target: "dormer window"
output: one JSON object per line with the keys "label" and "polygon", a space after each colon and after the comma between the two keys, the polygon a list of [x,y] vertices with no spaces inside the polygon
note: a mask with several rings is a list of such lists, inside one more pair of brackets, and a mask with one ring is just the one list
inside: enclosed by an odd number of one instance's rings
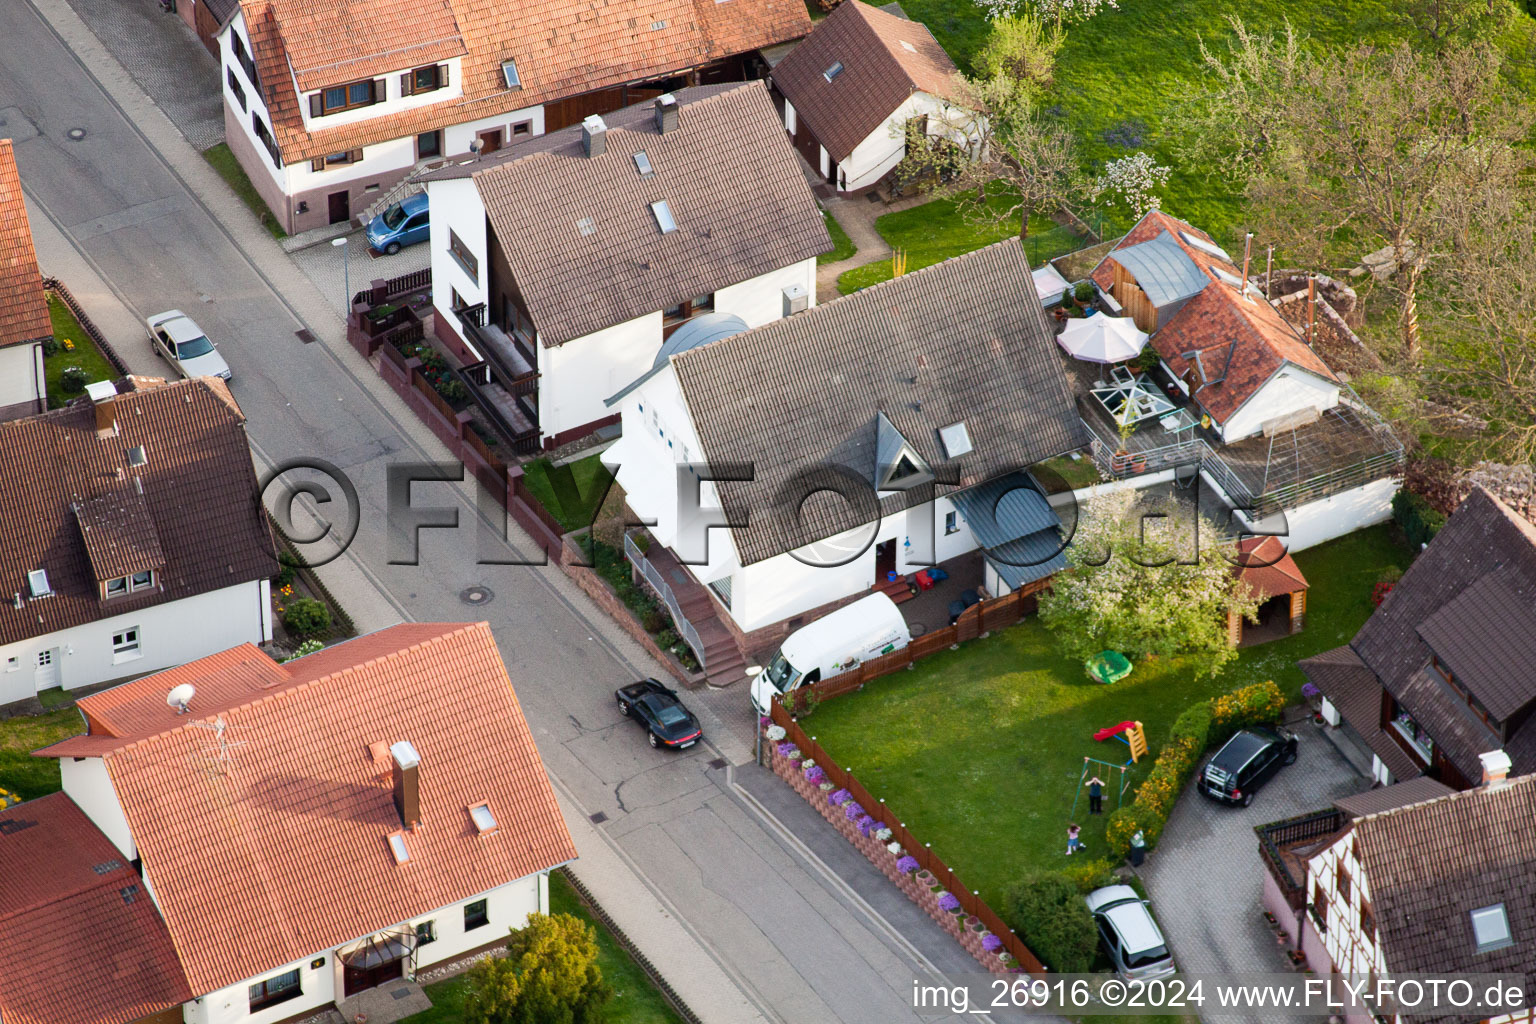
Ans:
{"label": "dormer window", "polygon": [[105,597],[110,598],[120,596],[132,592],[137,592],[153,588],[155,584],[154,570],[145,570],[128,576],[115,578],[104,581],[104,587]]}
{"label": "dormer window", "polygon": [[106,581],[105,586],[105,591],[106,597],[111,598],[116,596],[120,596],[128,592],[128,581],[126,577]]}
{"label": "dormer window", "polygon": [[383,81],[370,79],[327,88],[310,96],[310,116],[317,117],[368,106],[383,101],[385,97]]}

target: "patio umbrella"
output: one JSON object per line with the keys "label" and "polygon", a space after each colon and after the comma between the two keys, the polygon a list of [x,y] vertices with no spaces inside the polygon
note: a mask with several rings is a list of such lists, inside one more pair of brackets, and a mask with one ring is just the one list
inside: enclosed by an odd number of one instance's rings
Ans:
{"label": "patio umbrella", "polygon": [[1102,363],[1116,363],[1126,361],[1138,355],[1146,345],[1149,335],[1136,328],[1131,318],[1114,318],[1099,314],[1080,319],[1072,319],[1056,340],[1069,355],[1081,360]]}

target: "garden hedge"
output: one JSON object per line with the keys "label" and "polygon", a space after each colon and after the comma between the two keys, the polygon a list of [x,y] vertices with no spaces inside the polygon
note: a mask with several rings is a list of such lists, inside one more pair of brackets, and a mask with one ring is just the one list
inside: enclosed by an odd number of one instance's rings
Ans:
{"label": "garden hedge", "polygon": [[1098,946],[1097,929],[1077,884],[1057,871],[1043,871],[1026,877],[1011,888],[1006,896],[1004,919],[1048,968],[1059,973],[1085,973],[1090,969]]}
{"label": "garden hedge", "polygon": [[1402,529],[1409,544],[1416,551],[1433,539],[1446,520],[1446,516],[1433,508],[1424,496],[1405,490],[1399,490],[1392,500],[1392,507],[1394,519]]}

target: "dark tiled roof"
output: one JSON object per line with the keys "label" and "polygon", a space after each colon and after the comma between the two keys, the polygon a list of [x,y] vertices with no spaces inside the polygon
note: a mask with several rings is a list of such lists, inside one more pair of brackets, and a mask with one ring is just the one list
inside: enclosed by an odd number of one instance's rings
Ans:
{"label": "dark tiled roof", "polygon": [[1448,795],[1456,791],[1430,776],[1418,776],[1389,786],[1379,787],[1357,794],[1335,800],[1333,805],[1353,817],[1358,817],[1393,810]]}
{"label": "dark tiled roof", "polygon": [[[742,563],[750,564],[863,525],[871,516],[841,499],[807,501],[799,516],[781,489],[807,470],[871,486],[875,478],[877,419],[881,412],[930,468],[957,471],[956,486],[970,486],[1084,445],[1085,437],[1019,242],[1011,239],[877,285],[743,334],[676,355],[671,359],[708,462],[717,465],[745,462],[755,466],[754,480],[715,482],[729,520],[748,524],[732,531]],[[937,431],[965,421],[974,450],[952,461],[947,459]],[[927,499],[917,490],[884,500],[886,514]]]}
{"label": "dark tiled roof", "polygon": [[[1152,337],[1152,346],[1178,377],[1194,374],[1194,399],[1219,423],[1223,423],[1246,404],[1287,363],[1332,382],[1336,376],[1271,304],[1256,296],[1250,301],[1216,276],[1215,268],[1240,278],[1242,271],[1231,263],[1189,245],[1180,235],[1181,231],[1211,243],[1206,233],[1155,209],[1147,214],[1093,270],[1091,277],[1108,292],[1114,276],[1109,264],[1119,250],[1140,246],[1156,239],[1179,249],[1209,283],[1188,299]],[[1193,359],[1183,357],[1185,352],[1198,352],[1208,378],[1222,381],[1203,387]]]}
{"label": "dark tiled roof", "polygon": [[[85,399],[64,408],[0,425],[0,555],[0,645],[44,634],[111,615],[268,577],[277,571],[273,537],[256,495],[256,480],[242,416],[222,380],[203,378],[172,383],[133,381],[135,389],[112,398],[117,433],[98,437],[95,408]],[[99,555],[114,568],[156,557],[144,537],[151,523],[163,563],[154,590],[100,601],[96,574],[73,507],[98,508],[107,494],[136,504],[140,485],[144,508],[134,515],[132,528],[117,535],[133,539],[127,551]],[[45,569],[53,595],[29,600],[28,571]],[[128,450],[144,446],[148,461],[143,466],[129,466]],[[23,594],[23,608],[14,608],[10,595]]]}
{"label": "dark tiled roof", "polygon": [[1491,714],[1503,720],[1523,707],[1536,695],[1533,667],[1536,663],[1536,606],[1513,591],[1498,575],[1489,574],[1481,577],[1418,626],[1418,633],[1461,683],[1474,692]]}
{"label": "dark tiled roof", "polygon": [[[1392,974],[1423,973],[1437,974],[1510,973],[1526,975],[1536,953],[1536,833],[1536,777],[1525,776],[1492,790],[1479,788],[1354,821],[1356,852],[1364,868],[1387,968]],[[1469,912],[1502,903],[1505,907],[1514,944],[1479,954]],[[1527,1004],[1536,990],[1528,977],[1525,988]]]}
{"label": "dark tiled roof", "polygon": [[[489,218],[543,345],[552,346],[830,251],[831,239],[763,83],[682,96],[677,129],[661,134],[648,103],[609,116],[605,153],[591,159],[584,155],[580,125],[532,141],[514,157],[473,174]],[[650,204],[665,200],[678,228],[663,235]],[[644,150],[654,173],[643,177],[632,158]],[[729,162],[730,172],[722,177],[722,160]]]}
{"label": "dark tiled roof", "polygon": [[67,795],[57,793],[0,811],[0,930],[10,938],[0,945],[0,1016],[9,1024],[126,1024],[192,999],[165,925],[140,876]]}
{"label": "dark tiled roof", "polygon": [[[306,129],[290,66],[289,45],[306,52],[305,62],[351,61],[365,58],[344,34],[323,34],[316,40],[314,11],[346,6],[378,14],[410,7],[395,0],[240,0],[274,136],[287,163],[423,133],[605,89],[675,75],[722,58],[799,39],[811,28],[803,0],[652,0],[641,7],[602,0],[449,0],[462,56],[458,83],[463,96],[331,127],[322,118],[314,131]],[[522,88],[507,89],[501,70],[501,61],[515,59]],[[399,53],[395,70],[404,70],[414,63],[409,53]]]}
{"label": "dark tiled roof", "polygon": [[[1536,607],[1536,529],[1482,488],[1474,489],[1351,642],[1351,646],[1380,681],[1435,738],[1465,777],[1476,779],[1482,773],[1476,754],[1502,746],[1496,737],[1467,712],[1465,703],[1432,671],[1423,671],[1433,652],[1420,636],[1425,623],[1437,623],[1429,629],[1468,664],[1481,666],[1529,641],[1527,637],[1500,637],[1488,634],[1484,624],[1465,623],[1465,638],[1451,626],[1462,618],[1458,611],[1441,618],[1440,613],[1487,578],[1498,583],[1497,589],[1478,588],[1474,599],[1482,603],[1488,595],[1503,595],[1515,611],[1495,612],[1500,623]],[[1479,678],[1468,677],[1464,682],[1485,707],[1520,707],[1536,698],[1536,678],[1527,662],[1516,666],[1514,675],[1498,668],[1496,688],[1485,698],[1479,690]],[[1521,774],[1536,769],[1536,723],[1528,718],[1503,744]],[[1490,651],[1473,657],[1467,649],[1468,641],[1490,645]]]}
{"label": "dark tiled roof", "polygon": [[43,339],[53,333],[27,215],[19,173],[14,158],[12,140],[0,137],[0,347]]}
{"label": "dark tiled roof", "polygon": [[164,567],[165,559],[155,527],[154,516],[142,491],[130,486],[124,486],[75,503],[74,509],[93,574],[97,580],[106,580]]}
{"label": "dark tiled roof", "polygon": [[[913,92],[923,92],[942,98],[951,97],[956,66],[925,26],[856,0],[845,0],[772,70],[772,81],[794,107],[797,115],[836,161],[846,160],[858,144],[878,130]],[[829,82],[824,73],[837,62],[844,68]]]}
{"label": "dark tiled roof", "polygon": [[1343,719],[1352,727],[1397,778],[1405,779],[1420,775],[1421,767],[1380,728],[1383,685],[1348,645],[1335,648],[1299,662],[1298,666],[1338,710]]}

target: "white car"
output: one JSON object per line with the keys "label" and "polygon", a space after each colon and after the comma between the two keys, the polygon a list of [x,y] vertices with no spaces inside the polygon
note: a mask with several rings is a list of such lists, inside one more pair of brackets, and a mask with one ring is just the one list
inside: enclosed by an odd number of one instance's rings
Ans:
{"label": "white car", "polygon": [[1087,895],[1086,901],[1100,933],[1101,944],[1108,954],[1118,975],[1128,981],[1160,978],[1175,973],[1176,968],[1163,936],[1146,903],[1131,886],[1120,884],[1100,888]]}
{"label": "white car", "polygon": [[157,353],[174,365],[184,377],[216,376],[228,381],[232,379],[232,372],[213,344],[195,322],[179,310],[171,310],[148,318],[147,323],[149,337]]}

